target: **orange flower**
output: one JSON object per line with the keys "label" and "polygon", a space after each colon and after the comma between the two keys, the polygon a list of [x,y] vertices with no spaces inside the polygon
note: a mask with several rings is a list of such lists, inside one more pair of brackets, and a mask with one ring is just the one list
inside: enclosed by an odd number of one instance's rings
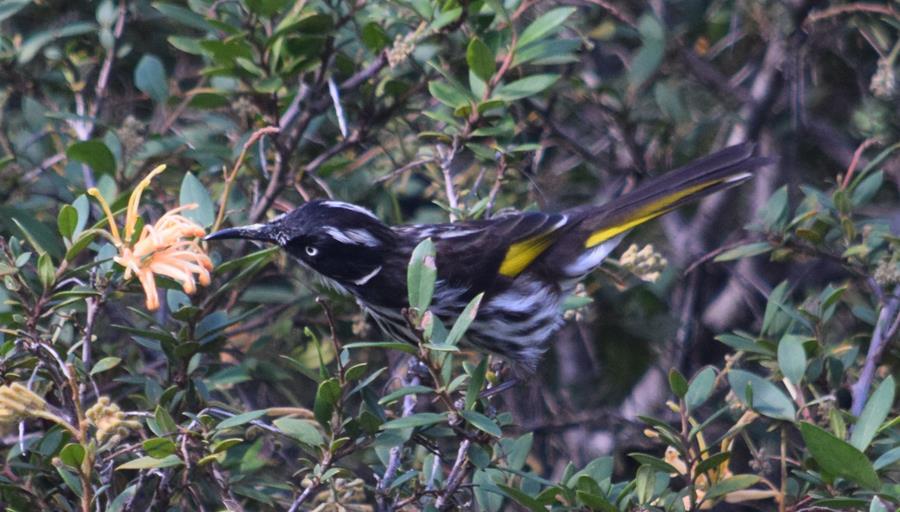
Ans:
{"label": "orange flower", "polygon": [[196,208],[196,203],[169,210],[152,225],[145,224],[136,241],[132,241],[139,215],[138,208],[141,194],[149,185],[153,177],[165,170],[165,164],[154,169],[136,186],[129,199],[124,228],[124,237],[121,237],[110,207],[96,188],[89,189],[87,193],[96,198],[107,216],[110,237],[120,253],[113,260],[125,268],[124,277],[127,281],[134,274],[139,280],[144,290],[147,310],[158,310],[159,300],[155,280],[155,274],[165,275],[181,283],[185,293],[190,294],[196,292],[196,283],[205,286],[210,283],[210,271],[213,267],[211,261],[199,244],[197,238],[205,235],[204,228],[179,213],[183,211]]}

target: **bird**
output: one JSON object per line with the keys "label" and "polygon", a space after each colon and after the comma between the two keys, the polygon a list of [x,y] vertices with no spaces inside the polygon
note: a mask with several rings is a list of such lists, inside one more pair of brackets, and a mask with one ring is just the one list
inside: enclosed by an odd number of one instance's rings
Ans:
{"label": "bird", "polygon": [[419,337],[403,314],[409,306],[407,296],[407,269],[414,248],[427,238],[434,244],[437,275],[430,312],[449,326],[473,298],[484,293],[475,318],[467,330],[462,343],[502,357],[520,372],[533,373],[563,322],[562,303],[580,281],[603,262],[633,228],[704,196],[740,185],[751,178],[755,170],[771,162],[767,157],[754,156],[755,146],[749,142],[728,147],[675,170],[646,180],[640,186],[602,205],[584,205],[554,213],[530,211],[500,215],[488,219],[432,224],[387,225],[365,207],[334,200],[312,200],[267,222],[222,229],[206,236],[204,240],[243,239],[275,244],[341,294],[352,296],[385,334],[395,340],[416,343]]}

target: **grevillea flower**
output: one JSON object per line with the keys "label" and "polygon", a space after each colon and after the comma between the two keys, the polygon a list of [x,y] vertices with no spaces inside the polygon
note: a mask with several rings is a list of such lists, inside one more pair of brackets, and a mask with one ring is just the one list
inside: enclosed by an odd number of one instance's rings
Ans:
{"label": "grevillea flower", "polygon": [[134,234],[139,215],[138,208],[141,195],[154,177],[166,169],[161,165],[152,170],[135,188],[128,201],[123,237],[121,236],[110,207],[96,188],[89,189],[88,193],[97,199],[107,216],[110,237],[119,252],[114,261],[125,268],[124,277],[128,281],[134,274],[139,280],[145,293],[147,310],[158,310],[159,301],[155,280],[155,274],[167,276],[181,283],[186,294],[195,293],[197,283],[204,286],[209,285],[212,263],[196,239],[205,235],[204,228],[179,213],[183,211],[196,208],[196,204],[185,205],[166,212],[152,225],[146,223],[135,241]]}

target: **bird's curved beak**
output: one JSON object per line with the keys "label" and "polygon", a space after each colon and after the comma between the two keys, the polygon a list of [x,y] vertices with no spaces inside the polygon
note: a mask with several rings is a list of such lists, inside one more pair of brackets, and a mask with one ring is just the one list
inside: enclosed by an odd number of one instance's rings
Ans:
{"label": "bird's curved beak", "polygon": [[270,224],[252,224],[244,226],[224,229],[210,234],[204,237],[205,241],[229,239],[244,239],[268,242],[275,242],[276,240],[274,236],[273,229]]}

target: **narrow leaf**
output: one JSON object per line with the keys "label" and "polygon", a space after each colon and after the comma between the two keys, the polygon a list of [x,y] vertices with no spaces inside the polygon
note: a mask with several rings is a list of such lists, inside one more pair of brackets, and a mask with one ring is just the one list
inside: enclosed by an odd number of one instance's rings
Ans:
{"label": "narrow leaf", "polygon": [[875,436],[880,426],[885,420],[890,412],[891,407],[894,401],[895,387],[893,376],[888,376],[878,387],[868,400],[852,432],[850,444],[861,451],[865,451]]}
{"label": "narrow leaf", "polygon": [[876,490],[880,487],[881,483],[871,463],[865,455],[852,445],[834,436],[830,433],[819,427],[810,423],[805,422],[800,424],[800,432],[807,447],[821,469],[831,475],[843,477],[870,489]]}

